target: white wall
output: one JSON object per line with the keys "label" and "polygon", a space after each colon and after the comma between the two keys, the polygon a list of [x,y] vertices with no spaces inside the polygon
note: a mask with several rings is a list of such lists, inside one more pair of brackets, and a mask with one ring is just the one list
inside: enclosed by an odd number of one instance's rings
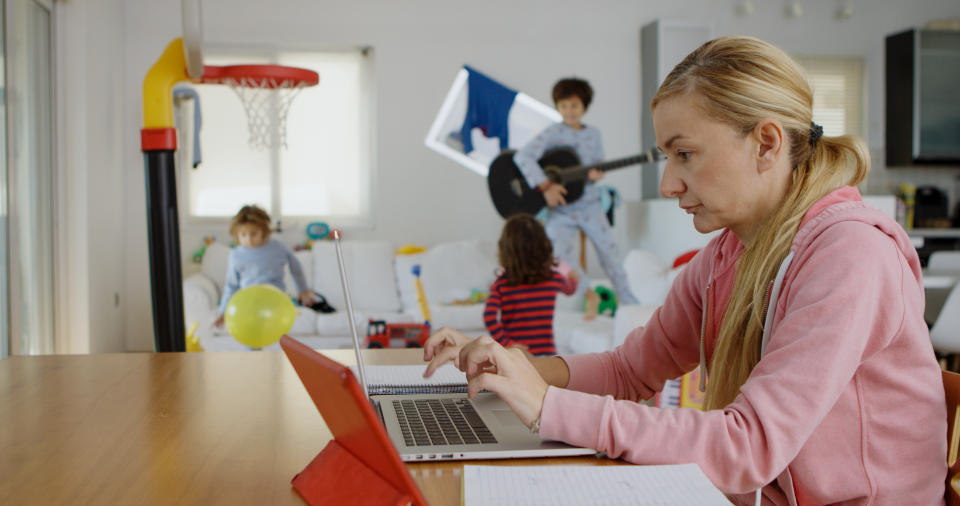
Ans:
{"label": "white wall", "polygon": [[62,290],[58,292],[59,334],[67,338],[57,350],[72,353],[121,351],[125,348],[124,333],[124,295],[123,277],[125,225],[123,221],[124,199],[122,192],[124,172],[123,106],[117,98],[123,95],[125,83],[123,53],[124,33],[123,0],[91,0],[83,2],[57,3],[55,19],[57,130],[57,159],[62,171],[63,222],[61,251],[65,252]]}
{"label": "white wall", "polygon": [[[598,94],[584,121],[602,128],[607,154],[612,157],[632,154],[639,149],[639,28],[657,17],[714,20],[717,34],[747,34],[766,39],[797,55],[856,55],[866,58],[868,77],[868,139],[873,149],[883,148],[883,39],[886,34],[938,18],[960,16],[960,4],[954,0],[878,0],[854,2],[857,12],[851,21],[835,20],[836,1],[806,0],[803,18],[786,19],[782,2],[759,2],[751,17],[737,17],[733,3],[704,0],[671,3],[648,0],[560,1],[370,1],[338,2],[309,0],[260,2],[231,0],[203,1],[205,39],[208,45],[308,49],[368,45],[375,49],[376,125],[375,223],[371,229],[348,231],[355,238],[384,238],[397,243],[433,244],[448,240],[497,236],[501,222],[487,199],[485,183],[481,178],[423,147],[423,138],[457,69],[466,62],[548,104],[551,84],[560,76],[576,75],[588,78]],[[113,125],[112,115],[122,114],[122,166],[106,169],[87,181],[91,194],[113,174],[122,174],[122,222],[102,221],[107,202],[90,206],[89,228],[108,241],[92,243],[89,256],[115,260],[108,252],[122,248],[123,262],[90,262],[90,279],[116,279],[122,264],[125,348],[129,350],[152,350],[152,336],[143,173],[138,134],[140,126],[140,88],[143,76],[168,42],[180,34],[179,1],[131,0],[122,3],[123,47],[120,63],[122,90],[116,89],[116,109],[96,101],[86,106],[90,126]],[[631,201],[640,197],[638,171],[624,170],[607,177]],[[116,163],[109,139],[90,139],[101,141],[87,145],[89,161]],[[91,321],[102,321],[114,313],[105,302],[91,298]],[[117,1],[103,1],[89,7],[114,17]],[[197,240],[183,243],[183,249],[195,249],[204,231],[189,231]],[[114,348],[116,337],[94,336],[104,344],[96,349]],[[92,64],[101,56],[90,43],[86,57]],[[90,14],[83,21],[91,30],[101,21]],[[299,232],[285,240],[300,241]],[[103,98],[104,89],[89,93]],[[105,289],[90,295],[103,298]]]}

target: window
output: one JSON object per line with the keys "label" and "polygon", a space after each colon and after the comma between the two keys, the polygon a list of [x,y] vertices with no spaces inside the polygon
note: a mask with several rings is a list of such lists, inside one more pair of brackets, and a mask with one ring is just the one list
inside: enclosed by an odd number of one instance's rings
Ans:
{"label": "window", "polygon": [[865,136],[863,112],[864,93],[863,82],[863,60],[856,58],[830,57],[798,57],[797,61],[805,68],[808,80],[813,90],[813,121],[822,126],[826,136],[851,135]]}
{"label": "window", "polygon": [[[257,204],[269,212],[274,219],[324,219],[344,226],[369,223],[371,211],[371,167],[372,137],[368,59],[366,50],[340,52],[215,53],[204,58],[207,65],[219,65],[266,63],[306,68],[319,72],[321,82],[316,86],[302,89],[292,102],[287,117],[286,148],[258,151],[248,147],[247,118],[240,100],[229,87],[220,85],[195,85],[202,111],[201,144],[202,162],[195,171],[190,163],[181,163],[183,214],[191,221],[210,219],[222,220],[232,217],[244,204]],[[177,111],[181,147],[193,146],[192,115],[181,101]],[[180,159],[189,161],[192,155]]]}

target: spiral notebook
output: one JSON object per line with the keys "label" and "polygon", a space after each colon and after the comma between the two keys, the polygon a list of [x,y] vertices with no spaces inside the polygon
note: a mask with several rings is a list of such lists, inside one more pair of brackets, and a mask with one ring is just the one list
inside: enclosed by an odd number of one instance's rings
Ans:
{"label": "spiral notebook", "polygon": [[[430,378],[424,378],[423,374],[426,369],[426,364],[422,365],[395,365],[391,366],[365,365],[364,369],[368,386],[369,395],[427,394],[436,393],[465,393],[467,389],[466,375],[451,364],[444,365],[437,369]],[[357,375],[356,366],[351,366],[351,370]]]}

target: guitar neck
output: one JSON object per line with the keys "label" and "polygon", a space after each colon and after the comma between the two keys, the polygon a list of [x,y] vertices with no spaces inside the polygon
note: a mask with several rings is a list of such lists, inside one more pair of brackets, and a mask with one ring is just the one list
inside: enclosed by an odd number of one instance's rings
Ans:
{"label": "guitar neck", "polygon": [[664,155],[658,149],[651,149],[634,156],[613,160],[592,165],[583,165],[571,167],[562,170],[562,178],[564,183],[567,183],[586,179],[588,172],[592,169],[596,169],[604,172],[634,165],[647,163],[663,159]]}

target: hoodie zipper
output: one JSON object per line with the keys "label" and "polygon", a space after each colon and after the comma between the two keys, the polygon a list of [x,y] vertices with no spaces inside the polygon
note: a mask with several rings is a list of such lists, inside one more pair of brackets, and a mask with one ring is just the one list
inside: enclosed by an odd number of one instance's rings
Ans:
{"label": "hoodie zipper", "polygon": [[712,275],[708,281],[704,295],[704,300],[700,332],[700,367],[699,388],[700,392],[706,392],[706,387],[707,375],[708,375],[706,362],[705,339],[705,332],[707,320],[707,316],[710,310],[710,291],[712,284]]}

